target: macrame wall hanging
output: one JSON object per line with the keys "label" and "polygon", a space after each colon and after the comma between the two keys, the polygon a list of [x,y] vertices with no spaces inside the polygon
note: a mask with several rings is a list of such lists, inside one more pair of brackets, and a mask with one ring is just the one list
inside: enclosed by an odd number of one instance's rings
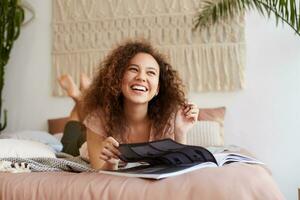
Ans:
{"label": "macrame wall hanging", "polygon": [[111,48],[116,46],[116,43],[129,38],[142,38],[149,39],[155,47],[167,54],[170,62],[179,72],[189,91],[203,92],[208,91],[230,91],[242,89],[244,80],[245,50],[244,25],[244,16],[237,17],[229,22],[224,22],[201,31],[193,31],[193,22],[200,0],[86,0],[53,0],[53,7],[52,26],[53,30],[52,63],[54,70],[53,85],[54,83],[53,95],[58,96],[64,95],[56,81],[59,76],[67,73],[74,77],[76,83],[79,82],[80,73],[84,72],[91,76],[98,65]]}

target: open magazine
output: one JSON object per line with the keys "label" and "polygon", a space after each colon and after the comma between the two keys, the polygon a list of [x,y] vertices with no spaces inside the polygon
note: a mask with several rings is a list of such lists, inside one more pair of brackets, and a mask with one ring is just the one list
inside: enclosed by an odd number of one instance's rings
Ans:
{"label": "open magazine", "polygon": [[120,159],[127,164],[124,168],[120,168],[117,170],[100,170],[101,173],[123,176],[155,179],[159,179],[178,175],[206,167],[216,167],[225,165],[234,162],[239,162],[261,164],[263,163],[251,157],[235,153],[222,153],[212,154],[210,151],[203,147],[199,146],[184,145],[176,142],[170,139],[160,140],[146,143],[122,144],[118,147],[121,154]]}

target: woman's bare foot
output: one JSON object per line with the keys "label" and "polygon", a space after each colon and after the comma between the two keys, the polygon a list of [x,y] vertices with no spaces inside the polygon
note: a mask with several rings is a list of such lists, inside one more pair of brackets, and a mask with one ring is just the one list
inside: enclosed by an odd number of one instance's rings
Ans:
{"label": "woman's bare foot", "polygon": [[80,91],[83,91],[87,89],[91,84],[91,80],[86,74],[82,73],[81,72],[80,79]]}
{"label": "woman's bare foot", "polygon": [[65,74],[67,75],[63,75],[58,78],[58,81],[61,87],[67,92],[68,96],[72,97],[74,100],[78,100],[80,98],[81,94],[80,90],[78,88],[74,82],[72,78],[69,74]]}

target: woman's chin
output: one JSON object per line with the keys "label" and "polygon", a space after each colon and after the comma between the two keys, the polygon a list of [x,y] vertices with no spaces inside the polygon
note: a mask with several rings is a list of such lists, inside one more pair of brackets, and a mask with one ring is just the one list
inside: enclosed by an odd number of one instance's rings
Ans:
{"label": "woman's chin", "polygon": [[142,96],[137,96],[129,98],[128,97],[127,101],[132,103],[133,104],[148,104],[149,102],[149,100],[150,102],[152,98],[150,98]]}

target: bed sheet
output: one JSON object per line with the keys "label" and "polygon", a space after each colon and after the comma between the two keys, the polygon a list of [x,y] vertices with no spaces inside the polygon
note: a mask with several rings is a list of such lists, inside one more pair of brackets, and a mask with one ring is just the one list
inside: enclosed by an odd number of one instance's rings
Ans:
{"label": "bed sheet", "polygon": [[0,199],[4,200],[8,199],[12,200],[27,199],[35,200],[44,199],[107,199],[111,200],[118,199],[128,199],[132,200],[139,199],[153,199],[157,200],[162,199],[170,199],[174,200],[181,199],[200,199],[204,200],[221,199],[236,199],[251,200],[256,199],[269,200],[284,199],[284,197],[278,188],[269,171],[260,165],[239,163],[233,163],[227,166],[212,168],[204,168],[185,174],[160,180],[154,180],[124,177],[87,172],[80,173],[60,172],[38,172],[14,174],[12,173],[0,173]]}

